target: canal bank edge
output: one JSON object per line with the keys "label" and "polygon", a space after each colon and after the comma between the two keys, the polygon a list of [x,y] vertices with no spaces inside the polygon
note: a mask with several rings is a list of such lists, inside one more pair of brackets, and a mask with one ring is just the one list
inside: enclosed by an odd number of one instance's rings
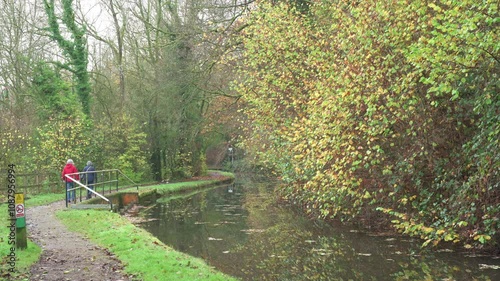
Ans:
{"label": "canal bank edge", "polygon": [[[83,234],[95,243],[106,249],[122,262],[125,272],[130,275],[131,280],[160,280],[157,278],[168,278],[168,280],[236,280],[210,267],[202,260],[174,250],[157,239],[148,232],[135,226],[131,221],[115,213],[105,212],[97,210],[90,210],[86,212],[72,211],[60,211],[56,215],[69,229]],[[208,188],[216,185],[229,184],[234,181],[234,174],[216,171],[210,171],[209,176],[181,182],[142,187],[138,191],[140,201],[152,199],[170,194]],[[84,225],[96,225],[99,227],[90,229]],[[85,219],[77,223],[74,216]],[[124,194],[136,189],[123,190]],[[106,239],[106,236],[114,238],[110,241]],[[106,229],[105,225],[111,223],[110,227]]]}
{"label": "canal bank edge", "polygon": [[[207,280],[211,281],[238,280],[220,272],[206,264],[204,260],[176,251],[162,242],[145,230],[136,226],[126,218],[116,213],[92,209],[86,211],[70,209],[57,212],[56,216],[71,231],[82,234],[89,240],[105,250],[111,256],[119,261],[124,268],[118,271],[130,280],[139,280],[143,281],[156,280]],[[109,280],[123,280],[118,278]],[[92,229],[87,225],[93,225]]]}
{"label": "canal bank edge", "polygon": [[[56,217],[70,230],[84,235],[89,240],[103,248],[120,261],[124,267],[123,271],[133,280],[159,280],[158,278],[169,278],[173,280],[236,280],[219,272],[209,266],[202,260],[176,251],[161,242],[146,231],[139,228],[126,218],[117,214],[100,210],[80,210],[65,209],[56,212]],[[157,196],[173,193],[202,189],[222,184],[228,184],[234,181],[234,175],[227,172],[211,171],[208,177],[199,178],[195,181],[188,181],[177,183],[171,183],[145,187],[141,187],[139,191],[140,198],[145,198],[152,195]],[[94,225],[90,229],[88,225]]]}
{"label": "canal bank edge", "polygon": [[[149,186],[139,188],[139,200],[147,197],[152,195],[163,196],[174,193],[179,192],[184,192],[207,188],[218,185],[226,184],[230,184],[234,182],[235,178],[234,174],[228,172],[216,171],[209,171],[208,176],[204,177],[197,177],[195,181],[191,180],[179,182],[162,184],[161,185]],[[123,192],[129,192],[135,189],[128,189]]]}
{"label": "canal bank edge", "polygon": [[[132,205],[129,203],[137,203],[140,205],[148,205],[155,202],[157,198],[171,194],[188,192],[198,190],[200,190],[219,185],[234,183],[235,178],[234,174],[228,172],[209,170],[207,176],[193,178],[183,181],[171,183],[167,183],[128,188],[115,192],[111,194],[105,195],[113,204],[113,211],[118,211],[122,213],[128,209]],[[97,207],[88,207],[91,206],[103,205],[103,209],[109,209],[109,204],[102,199],[97,197],[85,201],[71,206],[71,208],[78,209],[92,209]],[[134,199],[123,199],[129,195],[133,195]]]}

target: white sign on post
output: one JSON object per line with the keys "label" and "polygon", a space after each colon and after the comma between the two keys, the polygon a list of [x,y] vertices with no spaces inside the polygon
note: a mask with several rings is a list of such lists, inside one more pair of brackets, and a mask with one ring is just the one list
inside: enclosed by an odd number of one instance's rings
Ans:
{"label": "white sign on post", "polygon": [[16,204],[15,208],[16,212],[16,218],[18,218],[25,217],[25,213],[24,204]]}

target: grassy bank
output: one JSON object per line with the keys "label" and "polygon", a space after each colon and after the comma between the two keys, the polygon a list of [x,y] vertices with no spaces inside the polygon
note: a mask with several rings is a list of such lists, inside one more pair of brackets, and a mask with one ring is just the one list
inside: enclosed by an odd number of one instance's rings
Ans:
{"label": "grassy bank", "polygon": [[51,203],[59,201],[64,200],[65,196],[65,194],[66,193],[63,192],[59,193],[39,194],[29,198],[26,200],[26,204],[27,208],[44,205],[47,205]]}
{"label": "grassy bank", "polygon": [[[221,273],[210,267],[202,260],[176,251],[164,244],[148,232],[135,226],[126,219],[115,213],[99,210],[83,210],[67,209],[57,213],[56,216],[72,231],[81,233],[100,246],[106,248],[115,255],[124,264],[126,274],[134,276],[138,280],[237,280]],[[218,172],[218,176],[199,180],[140,187],[139,194],[145,194],[152,192],[162,195],[204,188],[234,180],[234,175],[227,173]]]}
{"label": "grassy bank", "polygon": [[[106,248],[115,255],[124,265],[126,274],[134,276],[138,280],[237,280],[213,269],[202,260],[176,251],[164,244],[148,232],[135,226],[126,219],[115,213],[99,210],[83,210],[67,209],[59,212],[55,215],[72,231],[82,233],[92,241],[102,247]],[[152,192],[163,195],[167,194],[204,188],[235,179],[232,174],[219,172],[218,176],[211,179],[203,179],[199,180],[140,187],[139,194],[145,194]],[[129,190],[135,191],[135,187]]]}
{"label": "grassy bank", "polygon": [[203,260],[178,252],[167,246],[146,231],[136,227],[126,219],[115,213],[99,210],[68,210],[59,211],[56,215],[71,231],[82,233],[99,246],[106,248],[115,255],[124,264],[126,273],[133,275],[138,280],[236,280],[209,267]]}
{"label": "grassy bank", "polygon": [[[224,183],[228,183],[234,180],[234,174],[230,173],[218,171],[216,172],[212,171],[209,173],[213,176],[201,178],[195,181],[188,181],[172,183],[169,183],[151,186],[144,186],[139,188],[139,193],[146,193],[155,190],[157,194],[165,195],[182,191],[186,191],[199,189],[204,188],[215,185]],[[137,190],[134,188],[127,189],[131,191]]]}

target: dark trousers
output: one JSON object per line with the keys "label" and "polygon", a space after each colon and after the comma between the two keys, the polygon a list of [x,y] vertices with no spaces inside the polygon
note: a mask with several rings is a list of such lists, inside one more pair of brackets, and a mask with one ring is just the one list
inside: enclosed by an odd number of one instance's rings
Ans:
{"label": "dark trousers", "polygon": [[[88,187],[93,190],[94,190],[94,181],[88,181],[87,183],[87,187]],[[89,191],[87,191],[87,199],[90,199],[91,198],[93,193]]]}

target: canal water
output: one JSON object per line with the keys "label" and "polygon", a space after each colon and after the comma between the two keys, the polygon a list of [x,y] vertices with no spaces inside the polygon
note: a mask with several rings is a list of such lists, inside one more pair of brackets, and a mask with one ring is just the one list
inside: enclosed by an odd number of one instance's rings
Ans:
{"label": "canal water", "polygon": [[422,280],[463,281],[478,280],[500,280],[500,259],[478,256],[447,250],[435,251],[421,250],[419,242],[407,238],[369,235],[352,227],[342,226],[332,226],[319,222],[312,221],[290,207],[276,204],[273,194],[274,184],[247,181],[197,192],[159,199],[155,205],[145,208],[140,215],[149,219],[138,224],[165,243],[179,251],[204,259],[207,263],[221,271],[244,280]]}

